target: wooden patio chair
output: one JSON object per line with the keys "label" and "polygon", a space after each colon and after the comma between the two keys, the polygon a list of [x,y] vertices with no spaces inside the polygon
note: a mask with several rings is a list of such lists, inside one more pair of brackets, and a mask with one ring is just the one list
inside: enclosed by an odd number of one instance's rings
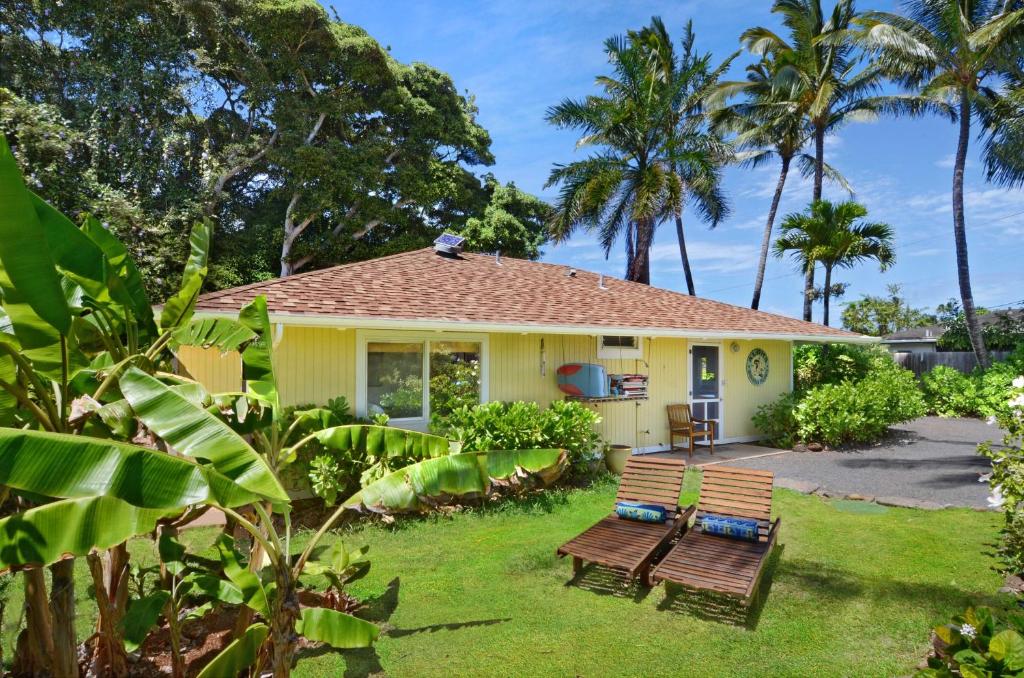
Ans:
{"label": "wooden patio chair", "polygon": [[[771,521],[773,472],[722,466],[704,468],[695,524],[657,565],[651,574],[652,586],[660,581],[669,581],[692,588],[712,591],[740,598],[745,606],[750,604],[759,582],[764,566],[776,541],[780,520]],[[758,522],[758,541],[745,541],[702,532],[700,525],[705,514],[753,519]]]}
{"label": "wooden patio chair", "polygon": [[625,573],[627,580],[639,577],[642,583],[647,584],[652,560],[666,549],[671,541],[685,528],[696,507],[681,508],[679,503],[686,463],[682,459],[648,456],[631,456],[626,462],[615,501],[630,501],[661,506],[669,513],[665,523],[642,522],[621,518],[614,512],[556,550],[558,557],[572,556],[574,574],[582,569],[584,561],[599,564]]}
{"label": "wooden patio chair", "polygon": [[[688,439],[688,448],[689,458],[693,456],[695,445],[695,438],[708,438],[710,445],[710,454],[714,454],[715,422],[711,420],[693,418],[689,404],[675,404],[666,406],[669,421],[670,443],[670,452],[685,449],[676,446],[675,441],[676,437],[684,437]],[[706,429],[698,429],[695,424],[706,424]]]}

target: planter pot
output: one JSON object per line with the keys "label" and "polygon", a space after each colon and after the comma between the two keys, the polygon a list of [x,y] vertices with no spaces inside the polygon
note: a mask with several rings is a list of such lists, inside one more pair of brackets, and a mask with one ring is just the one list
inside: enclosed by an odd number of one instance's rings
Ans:
{"label": "planter pot", "polygon": [[610,445],[605,453],[605,460],[608,470],[616,475],[620,475],[624,472],[626,461],[632,454],[632,448],[627,445]]}

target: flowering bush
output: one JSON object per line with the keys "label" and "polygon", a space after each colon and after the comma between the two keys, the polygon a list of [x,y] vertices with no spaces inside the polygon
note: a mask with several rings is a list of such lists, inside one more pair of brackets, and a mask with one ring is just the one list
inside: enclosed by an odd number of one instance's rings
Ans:
{"label": "flowering bush", "polygon": [[928,660],[928,667],[916,673],[917,678],[983,677],[1019,676],[1024,671],[1024,616],[1019,612],[1007,612],[1004,619],[997,618],[991,609],[983,607],[970,608],[963,614],[953,618],[952,623],[934,628],[934,654]]}
{"label": "flowering bush", "polygon": [[1024,368],[1024,363],[1014,354],[1008,361],[995,363],[986,370],[976,369],[968,376],[948,366],[938,366],[922,376],[921,382],[929,412],[945,417],[989,417],[1005,412],[1012,381]]}
{"label": "flowering bush", "polygon": [[1004,409],[989,419],[990,423],[997,424],[1006,431],[1001,448],[993,447],[990,442],[981,443],[978,452],[992,460],[992,471],[989,478],[992,494],[988,502],[994,507],[1003,507],[1005,519],[998,551],[1004,570],[1015,574],[1024,572],[1024,376],[1018,376],[1011,381],[1010,397]]}

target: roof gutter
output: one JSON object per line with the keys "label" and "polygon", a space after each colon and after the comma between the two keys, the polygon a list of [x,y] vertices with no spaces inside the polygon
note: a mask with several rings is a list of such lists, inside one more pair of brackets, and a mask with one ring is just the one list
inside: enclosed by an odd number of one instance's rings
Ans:
{"label": "roof gutter", "polygon": [[[568,325],[549,325],[522,323],[489,323],[461,321],[355,317],[284,313],[270,313],[270,322],[294,326],[425,331],[489,332],[506,333],[539,333],[592,336],[603,335],[626,335],[650,337],[716,339],[755,339],[797,341],[817,343],[827,343],[876,344],[880,338],[863,335],[840,336],[828,335],[742,331],[715,331],[680,328],[666,328]],[[236,317],[234,313],[226,311],[205,311],[197,310],[194,315],[199,318]]]}

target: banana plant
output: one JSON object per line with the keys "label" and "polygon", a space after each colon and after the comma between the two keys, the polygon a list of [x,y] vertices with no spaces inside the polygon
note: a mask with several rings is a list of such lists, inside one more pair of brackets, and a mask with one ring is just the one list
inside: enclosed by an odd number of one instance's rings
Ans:
{"label": "banana plant", "polygon": [[[191,252],[183,274],[181,289],[165,305],[158,323],[143,287],[141,275],[124,246],[93,217],[86,216],[80,228],[27,188],[5,139],[0,138],[0,305],[0,425],[62,433],[121,438],[129,431],[108,428],[103,407],[121,398],[117,388],[118,376],[131,365],[160,375],[168,355],[165,350],[172,342],[192,341],[215,344],[223,349],[240,348],[254,337],[231,320],[195,326],[191,317],[206,271],[212,226],[207,222],[196,223],[190,237]],[[46,598],[47,583],[39,566],[25,570],[28,641],[14,661],[23,672],[77,676],[76,642],[73,623],[74,613],[73,560],[59,560],[50,566],[53,584],[49,602]],[[20,516],[34,510],[33,521],[65,509],[47,506],[52,496],[9,488],[0,489],[5,497],[11,492],[22,506]],[[114,570],[127,565],[127,551],[115,543],[107,574],[114,614],[125,598],[113,585],[118,578]],[[113,511],[123,517],[132,511],[110,499],[78,497],[79,510]],[[152,516],[140,513],[136,517],[138,530],[151,523]],[[96,530],[97,545],[114,533]],[[101,632],[99,645],[107,641]]]}

